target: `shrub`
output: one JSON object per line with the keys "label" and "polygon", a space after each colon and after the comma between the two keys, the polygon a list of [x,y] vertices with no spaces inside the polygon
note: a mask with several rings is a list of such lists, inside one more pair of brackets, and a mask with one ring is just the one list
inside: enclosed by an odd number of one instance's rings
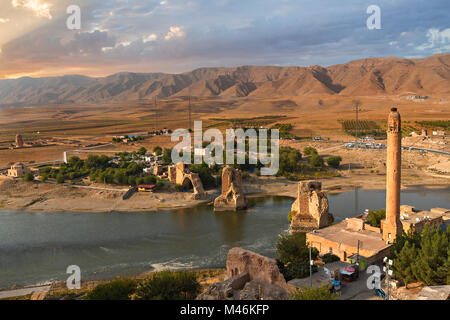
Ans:
{"label": "shrub", "polygon": [[242,174],[242,179],[245,180],[249,179],[250,175],[249,172],[245,171],[243,171]]}
{"label": "shrub", "polygon": [[46,182],[48,179],[48,175],[47,174],[43,174],[40,176],[40,180],[43,182]]}
{"label": "shrub", "polygon": [[30,172],[26,173],[24,176],[24,180],[28,182],[34,181],[34,174]]}
{"label": "shrub", "polygon": [[176,184],[175,187],[176,191],[181,192],[182,192],[183,188],[182,185]]}
{"label": "shrub", "polygon": [[324,285],[320,286],[322,287],[316,287],[314,286],[310,288],[308,287],[297,289],[291,294],[291,298],[294,300],[336,300],[336,295],[330,292],[328,286]]}
{"label": "shrub", "polygon": [[138,286],[136,293],[137,299],[146,300],[171,300],[194,299],[199,292],[201,287],[194,272],[185,271],[177,272],[172,272],[168,270],[154,273],[151,276]]}
{"label": "shrub", "polygon": [[340,258],[337,256],[331,253],[325,253],[327,254],[323,255],[322,260],[325,264],[328,263],[339,261],[340,261]]}
{"label": "shrub", "polygon": [[328,165],[334,168],[338,168],[339,167],[342,160],[343,159],[339,156],[329,156],[326,161]]}
{"label": "shrub", "polygon": [[129,300],[131,295],[136,291],[137,284],[135,280],[125,278],[121,279],[119,278],[109,283],[97,285],[87,296],[86,299],[89,300]]}

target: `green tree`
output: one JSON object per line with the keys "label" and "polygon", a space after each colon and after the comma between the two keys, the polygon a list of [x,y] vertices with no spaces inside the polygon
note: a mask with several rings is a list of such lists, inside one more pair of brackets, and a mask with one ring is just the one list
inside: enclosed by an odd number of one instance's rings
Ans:
{"label": "green tree", "polygon": [[109,283],[97,285],[86,297],[87,300],[130,300],[130,296],[136,291],[137,285],[136,281],[127,278],[121,279],[119,278]]}
{"label": "green tree", "polygon": [[163,152],[162,161],[166,164],[170,164],[172,163],[172,159],[171,152],[172,154],[172,149],[164,148]]}
{"label": "green tree", "polygon": [[34,174],[31,172],[27,172],[24,176],[24,180],[28,182],[30,182],[34,181]]}
{"label": "green tree", "polygon": [[303,154],[308,155],[318,154],[318,152],[315,148],[308,146],[309,147],[305,147],[303,151]]}
{"label": "green tree", "polygon": [[141,147],[137,152],[139,155],[143,156],[147,153],[147,149],[145,147]]}
{"label": "green tree", "polygon": [[163,149],[159,146],[155,146],[153,150],[153,151],[157,156],[162,155],[163,151]]}
{"label": "green tree", "polygon": [[421,235],[421,248],[419,249],[415,266],[415,273],[418,280],[429,286],[447,284],[449,274],[449,238],[450,232],[447,227],[447,231],[426,225]]}
{"label": "green tree", "polygon": [[414,280],[416,280],[415,275],[415,263],[417,254],[417,250],[414,244],[406,241],[403,247],[393,261],[393,270],[396,276],[402,280],[406,285]]}
{"label": "green tree", "polygon": [[310,288],[308,287],[296,289],[291,295],[292,300],[336,300],[337,298],[335,294],[331,293],[327,285],[323,285],[319,287],[314,286]]}
{"label": "green tree", "polygon": [[386,214],[385,209],[380,209],[378,210],[370,210],[366,220],[368,223],[370,225],[374,227],[380,228],[381,224],[381,220],[382,220],[386,218]]}
{"label": "green tree", "polygon": [[339,156],[329,156],[326,161],[328,165],[334,168],[338,168],[339,167],[342,160],[343,159]]}
{"label": "green tree", "polygon": [[340,258],[337,256],[331,253],[327,253],[322,256],[322,260],[325,264],[328,263],[339,261],[340,261]]}
{"label": "green tree", "polygon": [[322,157],[320,157],[316,152],[314,155],[313,153],[309,159],[309,163],[312,168],[322,168],[323,166],[324,161],[323,161]]}
{"label": "green tree", "polygon": [[65,178],[63,174],[59,173],[60,174],[57,174],[56,178],[56,182],[59,184],[61,184],[65,182]]}

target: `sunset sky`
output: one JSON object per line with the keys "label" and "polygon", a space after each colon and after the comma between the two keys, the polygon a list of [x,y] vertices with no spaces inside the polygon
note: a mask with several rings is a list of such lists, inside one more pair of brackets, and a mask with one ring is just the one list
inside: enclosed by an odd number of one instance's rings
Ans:
{"label": "sunset sky", "polygon": [[[390,56],[417,58],[429,56],[433,54],[450,52],[450,0],[372,0],[368,1],[306,0],[101,0],[0,0],[0,78],[34,77],[69,74],[82,74],[92,76],[102,76],[122,71],[139,72],[163,72],[178,73],[201,67],[221,66],[230,67],[241,65],[332,65],[360,58]],[[74,4],[81,7],[81,30],[70,30],[66,27],[67,7]],[[370,30],[366,27],[367,7],[374,4],[381,8],[381,30]]]}

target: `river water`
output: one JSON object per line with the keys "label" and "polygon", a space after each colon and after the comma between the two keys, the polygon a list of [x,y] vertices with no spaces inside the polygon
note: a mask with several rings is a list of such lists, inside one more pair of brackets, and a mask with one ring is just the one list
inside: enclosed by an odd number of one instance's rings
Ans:
{"label": "river water", "polygon": [[[66,268],[70,265],[77,265],[81,268],[83,280],[109,278],[119,275],[131,275],[154,269],[175,268],[224,267],[228,250],[236,245],[275,258],[275,243],[279,234],[287,231],[289,227],[287,216],[294,199],[283,197],[266,197],[264,198],[251,198],[249,211],[234,213],[227,212],[213,213],[211,206],[203,205],[195,208],[145,213],[91,213],[87,212],[71,213],[39,213],[0,211],[0,287],[8,288],[15,284],[20,286],[67,279]],[[384,208],[385,192],[375,190],[367,191],[355,189],[355,191],[329,195],[330,210],[338,221],[361,214],[365,208]],[[450,188],[434,190],[414,190],[402,191],[402,203],[415,206],[420,209],[428,209],[432,207],[450,207]]]}

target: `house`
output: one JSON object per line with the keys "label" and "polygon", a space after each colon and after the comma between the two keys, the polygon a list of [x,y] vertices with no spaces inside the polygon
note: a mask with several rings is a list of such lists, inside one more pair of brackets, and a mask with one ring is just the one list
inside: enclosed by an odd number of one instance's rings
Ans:
{"label": "house", "polygon": [[24,163],[18,162],[11,166],[11,169],[8,170],[8,176],[13,177],[20,177],[25,175],[27,173],[32,171],[23,164]]}

